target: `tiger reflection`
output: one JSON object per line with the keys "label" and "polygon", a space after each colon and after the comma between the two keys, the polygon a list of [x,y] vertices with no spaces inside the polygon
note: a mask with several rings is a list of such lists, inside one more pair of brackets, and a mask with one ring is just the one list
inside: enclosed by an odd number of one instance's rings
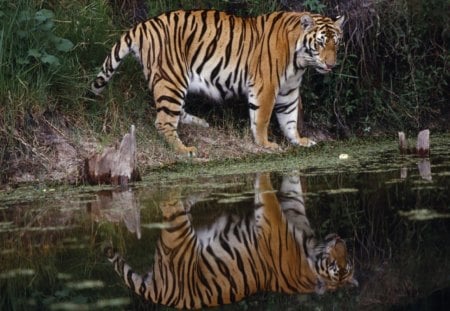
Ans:
{"label": "tiger reflection", "polygon": [[162,230],[155,254],[154,265],[146,275],[136,274],[120,255],[108,248],[106,252],[115,269],[123,278],[128,286],[136,293],[155,303],[178,308],[198,308],[206,306],[215,306],[237,301],[255,293],[265,291],[292,293],[322,293],[327,290],[333,290],[346,284],[358,285],[353,276],[353,266],[344,241],[334,234],[328,235],[321,244],[316,240],[305,213],[305,207],[299,175],[284,176],[278,198],[272,187],[269,174],[265,173],[257,175],[255,183],[255,209],[251,217],[220,217],[210,229],[195,231],[191,223],[188,204],[184,204],[178,199],[166,200],[161,204],[164,220],[169,224],[168,228]]}

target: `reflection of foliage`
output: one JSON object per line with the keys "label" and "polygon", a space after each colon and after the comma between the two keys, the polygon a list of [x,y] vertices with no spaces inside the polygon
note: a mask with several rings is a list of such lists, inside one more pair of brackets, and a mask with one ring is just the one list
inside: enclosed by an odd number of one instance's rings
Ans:
{"label": "reflection of foliage", "polygon": [[[320,238],[335,231],[352,246],[360,288],[356,290],[342,290],[321,296],[258,294],[238,304],[226,306],[225,310],[256,308],[263,306],[279,309],[300,305],[306,310],[313,310],[318,306],[328,309],[344,309],[350,305],[352,309],[389,306],[415,301],[448,284],[449,258],[450,252],[448,220],[413,221],[401,216],[401,212],[426,209],[440,213],[448,212],[448,166],[439,165],[440,172],[433,175],[433,183],[422,181],[417,171],[416,158],[392,157],[395,146],[391,146],[387,154],[391,162],[388,166],[384,157],[367,160],[367,149],[370,153],[383,148],[372,143],[356,149],[366,149],[365,156],[345,147],[354,160],[364,158],[362,163],[345,164],[333,163],[309,165],[301,184],[305,192],[306,211],[312,227]],[[123,287],[120,279],[113,273],[102,252],[102,244],[109,241],[130,259],[130,263],[140,271],[145,271],[151,266],[159,231],[151,227],[142,230],[142,238],[137,244],[135,234],[128,232],[125,224],[110,223],[104,218],[99,220],[92,206],[95,195],[86,188],[68,190],[36,195],[36,189],[32,188],[11,200],[3,201],[3,205],[12,206],[0,214],[0,263],[0,305],[20,309],[30,309],[29,302],[35,302],[38,308],[48,309],[66,303],[95,308],[100,301],[117,304],[117,308],[129,305],[128,290]],[[190,202],[196,202],[191,211],[195,227],[206,227],[226,212],[242,217],[255,211],[251,196],[253,175],[229,175],[206,179],[204,170],[181,178],[168,171],[164,179],[157,177],[143,187],[135,190],[139,203],[142,224],[160,223],[163,217],[157,206],[161,196],[174,187],[183,187],[184,198]],[[403,180],[399,179],[399,158],[410,167],[409,177]],[[241,201],[218,203],[220,199],[240,195],[248,199]],[[273,181],[276,189],[281,182],[281,174],[274,174]],[[131,305],[144,308],[144,303],[138,299],[132,299]],[[448,144],[439,144],[443,155],[448,156]],[[335,144],[324,153],[340,154]],[[81,201],[82,206],[92,204],[90,208],[77,208],[72,201]],[[57,204],[49,204],[54,197],[61,199]],[[208,195],[195,198],[193,194],[198,192]],[[33,206],[22,206],[24,201],[33,202]],[[299,156],[294,156],[297,168]],[[283,168],[278,162],[277,169]]]}
{"label": "reflection of foliage", "polygon": [[128,297],[120,295],[120,287],[105,286],[111,275],[109,267],[104,261],[104,257],[100,250],[102,242],[114,239],[115,244],[123,247],[125,233],[114,224],[102,223],[97,226],[83,208],[74,206],[68,202],[49,203],[52,200],[30,199],[33,205],[13,204],[13,207],[7,209],[7,213],[0,215],[0,222],[8,221],[8,228],[2,228],[0,235],[1,247],[0,260],[0,305],[2,310],[57,309],[65,307],[80,308],[94,308],[113,306],[119,307],[129,303]]}
{"label": "reflection of foliage", "polygon": [[[309,191],[320,194],[307,196],[306,204],[312,225],[320,224],[318,234],[323,235],[331,231],[337,231],[340,235],[349,239],[353,237],[353,250],[356,263],[357,277],[360,282],[359,307],[365,308],[381,305],[389,306],[414,302],[419,298],[428,297],[432,292],[448,283],[448,273],[450,266],[448,259],[450,252],[448,241],[444,238],[449,236],[448,220],[443,218],[425,221],[411,220],[400,215],[414,208],[426,208],[435,214],[446,210],[439,206],[447,200],[443,190],[448,184],[448,178],[436,182],[444,188],[433,187],[415,188],[416,180],[397,180],[399,172],[395,171],[382,171],[378,173],[345,174],[311,177],[308,184]],[[323,192],[318,189],[338,189],[350,186],[360,189],[358,193],[342,193],[329,191]],[[387,183],[390,178],[397,182]],[[315,209],[320,205],[320,210]],[[416,174],[416,178],[421,178]]]}

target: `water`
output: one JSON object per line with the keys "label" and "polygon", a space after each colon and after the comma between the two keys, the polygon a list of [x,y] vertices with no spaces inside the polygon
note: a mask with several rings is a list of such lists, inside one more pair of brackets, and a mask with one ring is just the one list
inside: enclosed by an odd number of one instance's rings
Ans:
{"label": "water", "polygon": [[[118,275],[104,253],[111,245],[138,272],[144,274],[154,267],[163,267],[162,262],[171,259],[178,263],[165,263],[169,267],[180,267],[192,258],[192,240],[204,246],[227,231],[227,238],[215,242],[223,252],[219,257],[224,264],[217,268],[225,275],[232,274],[234,292],[251,293],[251,267],[241,263],[242,275],[226,258],[231,254],[245,258],[263,258],[261,265],[254,261],[252,266],[258,266],[260,284],[278,284],[265,289],[275,288],[285,292],[293,291],[295,279],[279,276],[292,273],[302,265],[301,258],[286,250],[279,253],[275,237],[282,231],[282,241],[288,241],[294,232],[310,241],[323,241],[328,234],[334,233],[345,239],[358,287],[348,284],[334,291],[310,285],[304,285],[301,293],[259,292],[222,308],[231,310],[364,309],[443,309],[449,304],[450,280],[450,208],[449,204],[450,164],[450,137],[442,137],[433,141],[431,158],[427,159],[399,155],[395,145],[390,142],[352,143],[344,146],[331,144],[321,149],[320,155],[315,151],[293,153],[284,157],[274,157],[270,163],[256,163],[249,168],[232,164],[224,168],[203,168],[185,173],[167,172],[162,175],[151,174],[142,182],[125,191],[106,187],[53,188],[35,186],[2,193],[0,199],[0,310],[170,309],[164,306],[157,307],[133,294]],[[177,272],[173,271],[157,283],[172,294],[167,302],[175,304],[177,295],[197,286],[204,294],[202,300],[195,299],[186,303],[210,304],[215,302],[213,291],[200,286],[204,279],[184,280],[188,283],[170,281]],[[254,242],[243,243],[244,239],[233,239],[234,228],[240,233],[246,228],[265,236],[257,250]],[[169,241],[170,233],[186,230],[189,239]],[[344,161],[337,156],[347,151],[350,157]],[[178,220],[180,225],[178,231],[171,229]],[[207,283],[211,286],[212,282],[221,278],[211,278]],[[227,288],[226,281],[217,288]]]}

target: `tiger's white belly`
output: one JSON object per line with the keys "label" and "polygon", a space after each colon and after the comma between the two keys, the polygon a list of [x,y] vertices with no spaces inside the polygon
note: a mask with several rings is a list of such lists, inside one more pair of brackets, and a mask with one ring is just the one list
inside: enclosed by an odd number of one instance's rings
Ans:
{"label": "tiger's white belly", "polygon": [[[231,87],[232,89],[226,88],[225,81],[221,81],[221,77],[218,78],[217,82],[213,83],[209,80],[204,78],[204,76],[209,76],[209,74],[201,75],[195,73],[190,76],[190,83],[188,88],[188,92],[199,94],[203,94],[212,99],[219,101],[230,98],[237,95],[237,86],[235,91],[233,85]],[[216,85],[219,84],[222,90],[222,93]]]}

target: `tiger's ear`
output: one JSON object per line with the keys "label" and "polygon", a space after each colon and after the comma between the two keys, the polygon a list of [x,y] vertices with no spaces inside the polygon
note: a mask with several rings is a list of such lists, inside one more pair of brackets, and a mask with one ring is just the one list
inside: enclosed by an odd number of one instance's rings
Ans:
{"label": "tiger's ear", "polygon": [[302,14],[300,21],[303,28],[306,31],[313,27],[315,24],[313,18],[307,13],[303,15]]}
{"label": "tiger's ear", "polygon": [[339,29],[343,30],[343,26],[345,21],[345,17],[344,15],[342,16],[338,16],[337,20],[334,23],[335,26],[341,28]]}

